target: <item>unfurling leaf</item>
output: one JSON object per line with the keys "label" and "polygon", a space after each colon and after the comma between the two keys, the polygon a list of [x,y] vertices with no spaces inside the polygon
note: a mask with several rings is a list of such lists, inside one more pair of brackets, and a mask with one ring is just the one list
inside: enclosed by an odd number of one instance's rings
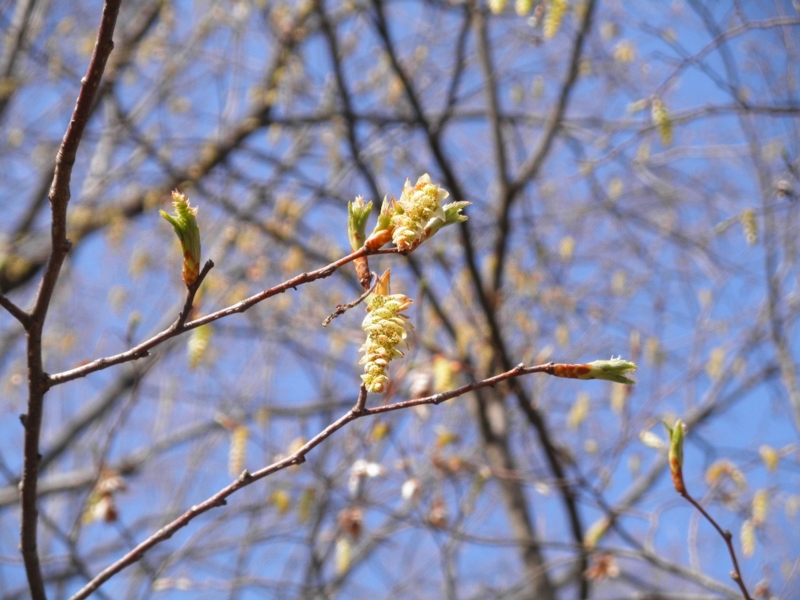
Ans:
{"label": "unfurling leaf", "polygon": [[611,359],[594,361],[590,363],[580,364],[558,364],[554,365],[552,374],[558,377],[586,380],[598,379],[612,381],[619,383],[632,384],[636,383],[625,375],[634,371],[638,368],[636,364],[622,359],[612,357]]}
{"label": "unfurling leaf", "polygon": [[668,457],[673,483],[677,492],[683,495],[687,494],[682,472],[683,460],[684,423],[679,419],[675,421],[674,426],[669,426],[665,420],[664,424],[670,439],[669,453]]}
{"label": "unfurling leaf", "polygon": [[189,198],[175,190],[172,194],[175,215],[170,215],[164,211],[160,211],[161,216],[171,224],[180,241],[183,253],[183,280],[187,286],[193,285],[199,276],[200,271],[201,249],[200,232],[196,221],[197,207],[190,207]]}
{"label": "unfurling leaf", "polygon": [[[362,196],[357,196],[354,201],[348,203],[348,233],[351,249],[355,251],[361,248],[366,242],[366,223],[372,208],[372,202],[365,204]],[[369,289],[371,277],[368,261],[366,257],[362,257],[354,260],[354,265],[361,284],[364,289]]]}

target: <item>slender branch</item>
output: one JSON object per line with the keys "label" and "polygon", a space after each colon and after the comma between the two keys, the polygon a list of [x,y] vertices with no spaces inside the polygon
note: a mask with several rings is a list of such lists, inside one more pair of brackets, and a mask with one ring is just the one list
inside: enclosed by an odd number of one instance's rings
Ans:
{"label": "slender branch", "polygon": [[27,334],[28,399],[27,411],[22,420],[25,431],[22,480],[20,484],[21,512],[20,545],[31,595],[34,600],[46,600],[46,596],[37,547],[38,513],[37,502],[37,483],[40,459],[39,444],[43,412],[44,395],[49,388],[43,366],[42,351],[42,335],[46,317],[63,262],[71,246],[66,236],[66,214],[70,196],[71,176],[77,153],[108,58],[114,46],[112,39],[121,0],[106,0],[94,50],[86,74],[82,80],[73,114],[57,155],[54,174],[49,194],[52,218],[51,229],[51,249],[26,330]]}
{"label": "slender branch", "polygon": [[[127,218],[137,217],[147,211],[147,196],[153,192],[164,193],[175,188],[184,181],[198,181],[222,163],[248,139],[258,131],[272,122],[272,103],[256,103],[230,132],[220,138],[216,134],[207,140],[209,147],[199,144],[205,149],[198,153],[185,165],[178,169],[169,171],[167,179],[160,185],[153,186],[148,192],[136,191],[126,195],[115,204],[115,214]],[[277,79],[273,75],[285,65],[292,55],[293,50],[310,32],[305,26],[309,13],[301,10],[301,15],[279,38],[279,46],[274,53],[274,60],[265,73],[265,92],[275,88]],[[6,293],[32,279],[47,261],[47,257],[39,253],[26,257],[26,266],[12,276],[0,267],[0,290]],[[84,223],[75,226],[71,231],[72,238],[76,243],[83,240],[90,234],[108,225],[109,216],[107,211],[99,210]]]}
{"label": "slender branch", "polygon": [[0,305],[19,321],[26,330],[31,326],[31,320],[30,315],[20,308],[9,299],[4,294],[0,293]]}
{"label": "slender branch", "polygon": [[336,310],[332,313],[322,322],[322,326],[325,327],[333,320],[347,311],[353,308],[365,300],[375,289],[379,281],[377,275],[374,271],[372,275],[374,282],[358,299],[343,305],[337,305]]}
{"label": "slender branch", "polygon": [[170,329],[180,330],[185,324],[192,311],[194,299],[203,281],[210,271],[214,266],[214,262],[209,259],[204,265],[196,280],[192,285],[187,287],[187,295],[186,300],[177,320],[173,324]]}
{"label": "slender branch", "polygon": [[[456,198],[466,199],[455,173],[438,137],[433,130],[411,81],[402,68],[389,32],[388,24],[381,0],[372,0],[375,11],[375,25],[391,63],[395,74],[401,82],[414,115],[427,138],[430,149],[441,171],[446,184]],[[503,368],[510,368],[511,362],[507,353],[495,311],[496,295],[488,293],[483,285],[481,272],[476,255],[469,221],[460,223],[459,230],[464,257],[472,280],[477,299],[489,326],[491,339]],[[549,465],[559,484],[559,490],[568,513],[570,524],[576,543],[582,543],[582,528],[574,496],[563,474],[561,459],[552,442],[543,416],[532,405],[517,385],[516,396],[522,409],[534,425],[548,460]],[[581,596],[585,597],[589,591],[584,578],[581,585]],[[591,15],[595,0],[591,0],[586,14]],[[585,570],[586,555],[581,558],[582,571]],[[513,195],[514,184],[509,185],[509,194]]]}
{"label": "slender branch", "polygon": [[140,560],[148,550],[171,537],[197,517],[213,509],[227,504],[226,499],[237,491],[286,468],[304,463],[309,452],[349,423],[360,418],[430,404],[437,405],[450,399],[462,396],[470,392],[487,387],[492,387],[504,381],[525,375],[538,373],[553,374],[555,365],[549,364],[527,367],[521,364],[508,371],[483,380],[465,385],[451,391],[422,398],[409,400],[372,408],[365,408],[367,396],[365,386],[361,386],[358,399],[353,408],[337,420],[333,422],[293,453],[251,474],[246,470],[234,481],[203,502],[194,506],[142,542],[121,558],[105,569],[74,595],[70,600],[81,600],[86,598],[103,584],[116,574]]}
{"label": "slender branch", "polygon": [[[314,271],[303,273],[228,307],[188,322],[184,321],[188,315],[187,306],[191,309],[191,303],[195,293],[190,290],[184,308],[176,322],[167,329],[136,346],[122,353],[94,360],[80,367],[49,376],[46,383],[49,388],[87,375],[114,365],[125,363],[148,356],[150,350],[164,342],[184,332],[235,314],[244,312],[255,305],[269,298],[308,283],[328,277],[341,267],[361,257],[376,254],[387,254],[400,253],[396,248],[371,251],[364,247],[334,262]],[[207,263],[203,270],[206,274],[211,267]]]}
{"label": "slender branch", "polygon": [[752,600],[743,580],[738,562],[732,542],[732,535],[730,531],[722,529],[719,525],[702,506],[685,490],[680,494],[695,507],[713,526],[725,541],[731,558],[734,569],[730,574],[732,579],[739,587],[745,600]]}
{"label": "slender branch", "polygon": [[574,42],[569,60],[566,78],[562,84],[559,96],[548,117],[542,134],[532,153],[520,167],[517,178],[508,184],[498,220],[498,231],[494,251],[494,272],[492,276],[494,290],[499,290],[502,284],[505,262],[505,256],[510,239],[511,219],[511,208],[519,193],[529,180],[536,177],[549,154],[566,112],[571,94],[578,79],[580,62],[586,38],[590,32],[596,1],[588,0],[585,6],[583,18]]}
{"label": "slender branch", "polygon": [[356,414],[360,414],[364,412],[367,398],[367,391],[366,386],[362,383],[359,391],[359,395],[356,403],[353,409],[352,409]]}

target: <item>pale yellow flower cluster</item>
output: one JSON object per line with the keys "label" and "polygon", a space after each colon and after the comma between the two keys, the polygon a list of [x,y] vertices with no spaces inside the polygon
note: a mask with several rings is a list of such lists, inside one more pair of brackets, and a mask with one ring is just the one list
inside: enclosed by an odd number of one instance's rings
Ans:
{"label": "pale yellow flower cluster", "polygon": [[392,218],[392,222],[395,226],[392,235],[393,242],[401,251],[411,251],[423,240],[426,228],[432,219],[439,218],[442,222],[446,222],[446,214],[441,202],[449,196],[449,192],[443,189],[437,184],[433,184],[429,175],[424,173],[413,187],[407,179],[400,198],[396,202],[396,207],[400,209]]}
{"label": "pale yellow flower cluster", "polygon": [[365,364],[365,373],[361,377],[368,391],[374,393],[385,392],[389,382],[387,371],[388,363],[393,359],[404,355],[397,347],[402,342],[406,342],[408,328],[413,328],[407,316],[400,313],[412,304],[412,300],[401,294],[387,295],[375,293],[370,301],[367,309],[368,313],[361,325],[368,337],[360,350],[365,353],[359,364]]}

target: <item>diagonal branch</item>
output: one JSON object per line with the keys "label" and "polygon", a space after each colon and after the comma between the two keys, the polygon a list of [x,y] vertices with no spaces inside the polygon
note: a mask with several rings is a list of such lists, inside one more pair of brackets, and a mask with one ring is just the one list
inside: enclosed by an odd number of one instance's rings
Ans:
{"label": "diagonal branch", "polygon": [[197,517],[213,509],[227,504],[227,498],[239,490],[289,467],[305,463],[307,454],[349,423],[363,417],[381,414],[423,405],[437,405],[449,400],[483,388],[493,387],[502,382],[526,375],[542,373],[553,375],[555,365],[550,363],[542,365],[527,367],[521,364],[505,372],[489,378],[463,386],[451,391],[417,399],[408,400],[371,408],[365,408],[366,398],[365,387],[361,386],[358,399],[352,409],[324,429],[293,453],[251,474],[246,470],[233,482],[206,500],[194,506],[139,544],[124,556],[105,569],[74,595],[70,600],[81,600],[86,598],[117,573],[134,564],[150,549],[171,537]]}
{"label": "diagonal branch", "polygon": [[560,94],[547,119],[537,145],[527,160],[521,165],[516,179],[508,185],[499,216],[498,229],[494,252],[493,290],[497,291],[501,288],[505,262],[505,256],[510,236],[511,221],[510,216],[511,208],[519,193],[530,179],[536,177],[549,153],[566,111],[571,93],[577,81],[584,44],[590,30],[596,0],[588,0],[578,33],[573,44],[566,77],[561,87]]}
{"label": "diagonal branch", "polygon": [[[330,264],[310,272],[303,273],[228,307],[188,322],[186,320],[189,314],[196,289],[189,289],[185,306],[177,320],[167,329],[132,348],[119,354],[94,360],[82,366],[47,377],[45,385],[49,388],[87,375],[91,373],[148,356],[150,350],[164,342],[185,332],[237,313],[242,313],[259,303],[269,298],[308,283],[328,277],[341,267],[361,257],[376,254],[395,254],[400,252],[395,248],[373,251],[362,248]],[[203,273],[207,273],[214,264],[209,260],[204,267]]]}
{"label": "diagonal branch", "polygon": [[750,595],[743,580],[741,572],[732,542],[732,534],[727,530],[723,530],[720,526],[701,505],[686,490],[682,490],[681,495],[683,497],[695,507],[716,530],[725,541],[731,558],[734,569],[730,574],[732,579],[739,587],[745,600],[753,600]]}
{"label": "diagonal branch", "polygon": [[7,297],[4,294],[0,293],[0,306],[4,308],[23,325],[26,330],[31,326],[31,320],[30,315],[20,308]]}

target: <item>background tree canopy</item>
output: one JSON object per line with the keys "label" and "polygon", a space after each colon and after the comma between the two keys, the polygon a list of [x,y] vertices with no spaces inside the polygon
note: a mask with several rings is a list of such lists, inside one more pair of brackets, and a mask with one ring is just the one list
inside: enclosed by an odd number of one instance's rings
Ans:
{"label": "background tree canopy", "polygon": [[[363,304],[322,327],[326,315],[364,293],[352,265],[259,303],[249,310],[165,339],[145,356],[58,381],[58,374],[125,351],[171,327],[187,299],[176,235],[158,215],[178,188],[197,206],[204,256],[216,263],[199,288],[190,319],[197,319],[348,255],[347,203],[359,194],[376,205],[425,173],[467,207],[468,222],[445,229],[411,253],[370,256],[372,271],[392,270],[392,290],[415,300],[407,312],[415,328],[406,357],[392,362],[390,391],[367,396],[367,408],[446,391],[525,365],[586,362],[618,354],[640,365],[636,385],[526,375],[446,401],[361,418],[331,435],[298,464],[248,485],[131,561],[97,590],[96,598],[660,598],[741,598],[723,538],[671,486],[662,418],[687,422],[684,475],[689,492],[732,534],[744,581],[754,598],[800,598],[800,447],[798,192],[800,188],[800,17],[796,2],[632,2],[616,0],[418,1],[146,0],[122,3],[110,53],[74,163],[65,226],[71,245],[53,291],[41,340],[42,369],[56,379],[31,378],[30,341],[49,305],[34,300],[51,256],[51,185],[59,149],[96,41],[104,4],[98,1],[0,0],[0,299],[32,312],[33,318],[0,310],[0,596],[31,597],[20,547],[20,522],[33,527],[45,589],[51,598],[68,598],[149,537],[235,480],[290,455],[353,407],[360,392]],[[24,447],[44,391],[37,486],[22,517],[18,485],[38,446]]]}

